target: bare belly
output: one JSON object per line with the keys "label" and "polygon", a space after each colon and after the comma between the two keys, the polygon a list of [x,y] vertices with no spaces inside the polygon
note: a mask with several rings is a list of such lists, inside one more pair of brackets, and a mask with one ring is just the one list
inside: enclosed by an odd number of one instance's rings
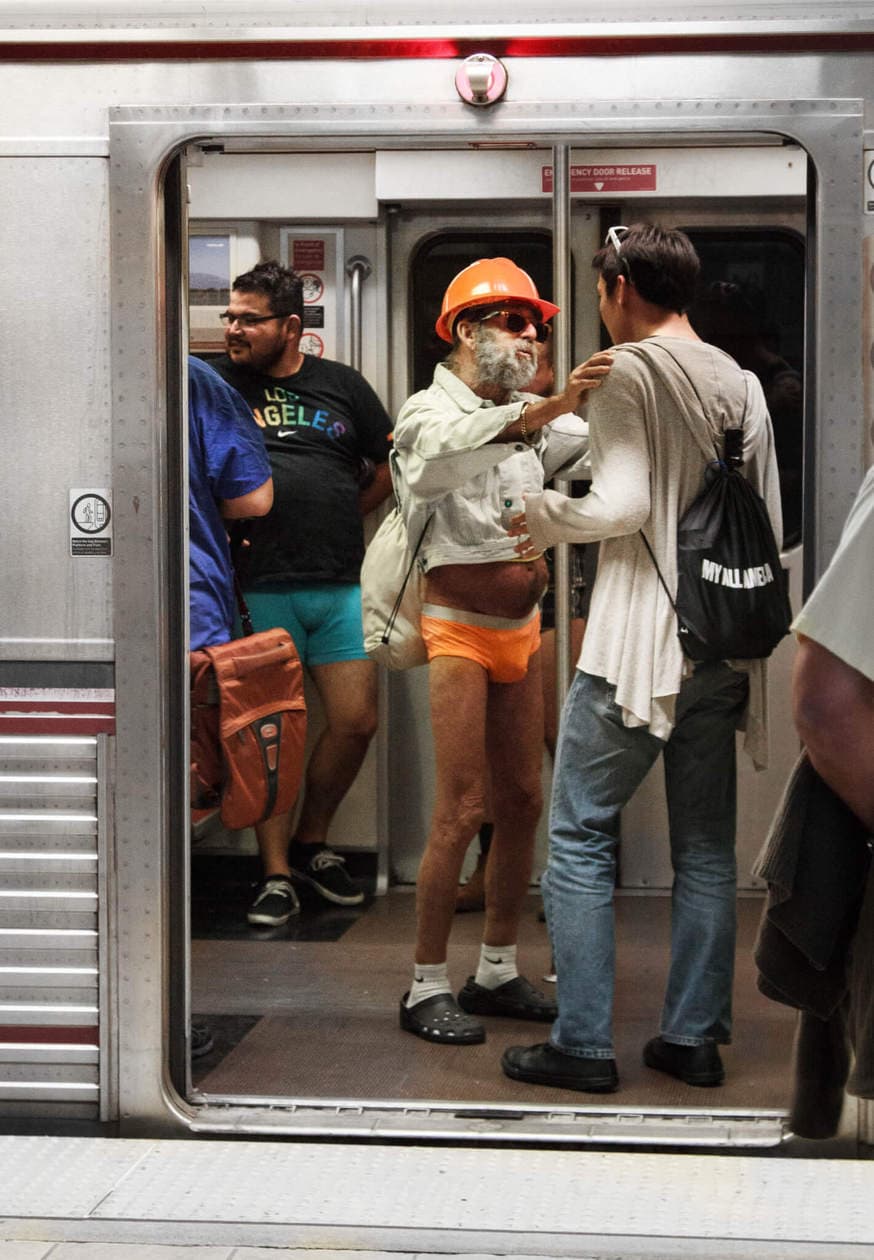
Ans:
{"label": "bare belly", "polygon": [[431,570],[426,576],[425,599],[430,603],[491,616],[518,618],[529,612],[539,600],[547,586],[548,572],[545,559],[541,556],[537,560],[521,562],[505,561],[476,565],[445,565]]}

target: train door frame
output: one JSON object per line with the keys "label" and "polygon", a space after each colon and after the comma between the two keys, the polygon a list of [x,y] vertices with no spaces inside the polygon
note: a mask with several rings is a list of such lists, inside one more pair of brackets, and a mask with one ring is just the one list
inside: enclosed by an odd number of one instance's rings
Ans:
{"label": "train door frame", "polygon": [[[179,611],[166,577],[181,568],[169,496],[168,447],[181,441],[182,368],[168,359],[167,336],[180,310],[166,273],[164,177],[187,143],[245,137],[256,143],[278,136],[302,149],[477,146],[481,120],[461,105],[407,109],[402,127],[395,107],[368,103],[321,110],[318,105],[123,107],[110,110],[110,205],[115,523],[114,598],[117,653],[116,862],[110,893],[118,935],[117,1050],[120,1118],[127,1128],[186,1128],[192,1132],[285,1133],[300,1136],[465,1140],[575,1142],[731,1144],[739,1126],[750,1122],[744,1145],[773,1144],[778,1118],[705,1112],[660,1115],[661,1129],[638,1123],[619,1108],[522,1106],[512,1119],[487,1106],[463,1113],[454,1104],[256,1099],[199,1107],[184,1099],[168,1066],[168,1040],[176,1060],[185,1035],[182,1013],[170,1009],[172,902],[166,881],[173,853],[172,802],[185,792],[179,729],[174,734],[172,684],[183,669]],[[573,141],[611,144],[633,135],[637,145],[654,136],[714,137],[731,118],[731,133],[740,141],[766,133],[787,137],[805,148],[817,173],[810,201],[812,224],[809,251],[818,300],[810,315],[809,351],[823,366],[812,401],[822,419],[811,435],[811,462],[821,470],[818,482],[809,481],[811,577],[820,571],[836,543],[864,450],[860,346],[837,333],[847,323],[862,328],[859,217],[846,208],[862,204],[862,104],[861,100],[757,101],[718,100],[509,103],[490,122],[491,141],[562,146]],[[823,224],[829,224],[828,241],[819,240]]]}

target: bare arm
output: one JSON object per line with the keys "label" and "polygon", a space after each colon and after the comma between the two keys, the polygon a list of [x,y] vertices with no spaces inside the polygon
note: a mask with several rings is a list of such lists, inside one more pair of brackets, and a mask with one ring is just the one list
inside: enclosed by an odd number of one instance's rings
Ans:
{"label": "bare arm", "polygon": [[874,682],[812,639],[800,635],[792,682],[794,720],[812,763],[821,777],[874,835]]}
{"label": "bare arm", "polygon": [[375,465],[373,478],[367,486],[360,492],[358,500],[360,513],[364,517],[386,499],[391,492],[392,486],[388,461]]}
{"label": "bare arm", "polygon": [[230,499],[221,500],[220,505],[221,514],[226,519],[241,519],[266,515],[271,509],[273,501],[273,482],[271,476],[258,488],[244,495]]}

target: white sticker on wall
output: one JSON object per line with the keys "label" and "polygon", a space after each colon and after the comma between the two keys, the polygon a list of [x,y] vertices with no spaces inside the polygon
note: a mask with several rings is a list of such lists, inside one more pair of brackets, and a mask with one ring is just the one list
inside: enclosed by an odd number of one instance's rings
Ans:
{"label": "white sticker on wall", "polygon": [[70,555],[74,557],[112,556],[112,521],[111,490],[104,488],[82,488],[69,490]]}

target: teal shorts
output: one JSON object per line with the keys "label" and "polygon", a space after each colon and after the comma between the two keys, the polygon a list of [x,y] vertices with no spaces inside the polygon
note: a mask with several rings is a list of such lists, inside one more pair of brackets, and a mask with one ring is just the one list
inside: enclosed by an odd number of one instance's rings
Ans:
{"label": "teal shorts", "polygon": [[368,659],[363,644],[363,635],[360,586],[355,584],[315,583],[306,585],[269,584],[246,592],[246,598],[256,631],[280,626],[290,632],[302,664],[314,666],[349,660]]}

